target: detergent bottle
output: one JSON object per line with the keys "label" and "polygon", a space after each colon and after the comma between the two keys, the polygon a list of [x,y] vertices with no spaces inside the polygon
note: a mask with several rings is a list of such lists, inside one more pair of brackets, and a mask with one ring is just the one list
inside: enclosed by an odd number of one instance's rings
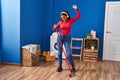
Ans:
{"label": "detergent bottle", "polygon": [[96,31],[92,29],[91,32],[92,38],[96,38]]}

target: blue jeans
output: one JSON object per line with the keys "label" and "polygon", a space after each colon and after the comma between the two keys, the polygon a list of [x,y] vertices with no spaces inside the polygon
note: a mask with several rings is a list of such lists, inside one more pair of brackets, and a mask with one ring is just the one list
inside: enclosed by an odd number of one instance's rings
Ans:
{"label": "blue jeans", "polygon": [[[66,54],[68,58],[70,64],[73,65],[74,65],[74,63],[71,52],[70,47],[71,40],[70,36],[62,35],[60,33],[59,37],[62,43],[62,46],[64,44],[66,50]],[[59,39],[57,39],[58,51],[58,61],[59,65],[62,65],[62,55],[65,55],[63,54],[62,53],[62,49]]]}

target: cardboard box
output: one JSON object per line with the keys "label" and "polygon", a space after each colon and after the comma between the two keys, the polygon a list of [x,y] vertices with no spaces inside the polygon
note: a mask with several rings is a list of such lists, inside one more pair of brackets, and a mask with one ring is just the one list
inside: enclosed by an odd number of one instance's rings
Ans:
{"label": "cardboard box", "polygon": [[25,66],[33,66],[39,63],[40,59],[39,60],[40,56],[39,58],[40,54],[40,45],[37,45],[36,48],[36,53],[34,54],[29,51],[30,50],[24,47],[22,47],[22,65]]}

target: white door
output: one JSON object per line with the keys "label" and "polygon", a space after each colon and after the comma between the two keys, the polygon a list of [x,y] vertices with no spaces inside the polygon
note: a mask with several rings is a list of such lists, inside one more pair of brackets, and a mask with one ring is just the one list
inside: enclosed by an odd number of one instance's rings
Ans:
{"label": "white door", "polygon": [[120,1],[118,2],[106,2],[106,6],[105,19],[105,25],[104,29],[105,27],[104,32],[104,43],[103,56],[103,60],[107,60],[120,61]]}

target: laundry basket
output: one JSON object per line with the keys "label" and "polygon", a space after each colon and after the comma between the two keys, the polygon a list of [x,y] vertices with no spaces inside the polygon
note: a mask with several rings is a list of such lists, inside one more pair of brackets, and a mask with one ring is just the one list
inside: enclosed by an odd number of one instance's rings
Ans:
{"label": "laundry basket", "polygon": [[22,66],[33,66],[37,64],[38,64],[40,59],[39,60],[40,52],[40,45],[36,45],[36,49],[35,53],[32,53],[29,49],[31,48],[31,44],[29,45],[23,46],[22,49]]}

